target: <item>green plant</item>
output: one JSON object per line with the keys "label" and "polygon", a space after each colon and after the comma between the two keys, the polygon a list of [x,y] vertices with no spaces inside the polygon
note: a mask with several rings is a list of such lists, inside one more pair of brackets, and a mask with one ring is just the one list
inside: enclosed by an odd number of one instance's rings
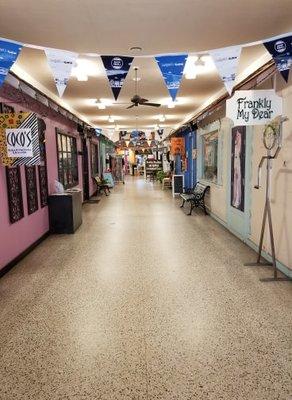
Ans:
{"label": "green plant", "polygon": [[159,171],[158,170],[156,174],[156,178],[161,184],[162,182],[162,181],[167,175],[164,171],[160,170]]}

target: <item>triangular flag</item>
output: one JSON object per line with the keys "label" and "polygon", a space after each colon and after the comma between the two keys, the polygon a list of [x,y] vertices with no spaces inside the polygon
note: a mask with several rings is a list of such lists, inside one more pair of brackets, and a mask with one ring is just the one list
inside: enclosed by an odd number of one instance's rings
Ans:
{"label": "triangular flag", "polygon": [[292,66],[292,35],[279,39],[278,39],[263,43],[266,48],[272,56],[274,60],[278,70],[284,78],[286,82],[288,82],[289,74],[290,67]]}
{"label": "triangular flag", "polygon": [[22,44],[15,42],[3,40],[0,40],[0,87],[4,82],[6,77],[10,69],[16,60],[22,48]]}
{"label": "triangular flag", "polygon": [[232,94],[232,89],[233,89],[236,77],[237,69],[240,57],[241,51],[241,46],[233,46],[230,47],[209,51],[210,56],[211,55],[220,76],[223,81],[225,86],[227,90],[230,95]]}
{"label": "triangular flag", "polygon": [[72,69],[75,65],[78,54],[73,52],[55,49],[45,49],[45,53],[47,57],[48,63],[52,71],[55,83],[60,97],[62,97],[68,83],[71,73]]}
{"label": "triangular flag", "polygon": [[116,101],[118,97],[131,65],[132,61],[133,61],[133,57],[118,56],[101,56],[102,61],[104,65],[109,82],[111,88],[115,99]]}
{"label": "triangular flag", "polygon": [[179,89],[185,65],[187,58],[187,54],[183,54],[185,55],[181,55],[159,56],[155,57],[157,63],[159,67],[170,95],[173,101],[175,101],[176,96]]}

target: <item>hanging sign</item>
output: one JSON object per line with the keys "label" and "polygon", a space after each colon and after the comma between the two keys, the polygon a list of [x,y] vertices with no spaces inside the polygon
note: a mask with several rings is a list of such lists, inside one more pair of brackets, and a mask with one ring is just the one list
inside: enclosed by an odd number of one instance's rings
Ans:
{"label": "hanging sign", "polygon": [[231,95],[234,84],[236,78],[236,74],[241,52],[241,46],[233,46],[227,48],[219,49],[210,51],[209,53],[212,57],[212,58],[220,76],[223,81],[227,91]]}
{"label": "hanging sign", "polygon": [[265,124],[273,119],[277,116],[282,114],[282,98],[277,95],[274,90],[241,90],[235,91],[234,95],[226,101],[226,116],[234,121],[234,125],[244,126],[247,125],[260,125]]}
{"label": "hanging sign", "polygon": [[179,89],[185,65],[187,58],[187,54],[183,54],[185,55],[181,55],[159,56],[155,57],[157,63],[159,67],[170,95],[173,101],[175,101],[177,93]]}
{"label": "hanging sign", "polygon": [[72,52],[55,49],[45,49],[45,53],[47,57],[48,63],[52,71],[55,83],[60,97],[62,97],[68,83],[71,73],[72,69],[75,65],[78,54]]}
{"label": "hanging sign", "polygon": [[101,56],[106,72],[115,100],[117,100],[118,97],[131,65],[132,61],[133,61],[133,57],[116,56]]}
{"label": "hanging sign", "polygon": [[13,158],[24,157],[24,158],[33,156],[33,151],[32,132],[30,128],[19,129],[17,128],[15,129],[6,129],[7,156]]}
{"label": "hanging sign", "polygon": [[289,74],[290,67],[292,66],[292,35],[276,40],[269,41],[263,43],[266,48],[272,56],[274,60],[278,70],[281,74],[287,83],[288,82]]}
{"label": "hanging sign", "polygon": [[95,133],[98,138],[102,133],[102,129],[100,128],[95,128]]}
{"label": "hanging sign", "polygon": [[0,40],[0,86],[2,85],[10,69],[16,60],[22,48],[22,45],[18,43],[4,40]]}

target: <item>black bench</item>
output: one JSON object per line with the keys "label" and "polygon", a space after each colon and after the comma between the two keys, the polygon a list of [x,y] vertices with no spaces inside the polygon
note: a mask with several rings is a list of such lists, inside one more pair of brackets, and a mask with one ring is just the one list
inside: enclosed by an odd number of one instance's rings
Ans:
{"label": "black bench", "polygon": [[193,189],[188,190],[184,193],[181,193],[180,196],[182,199],[182,203],[180,207],[183,208],[185,203],[186,202],[190,203],[190,211],[188,215],[191,215],[193,210],[195,207],[199,207],[203,209],[206,215],[207,215],[207,213],[205,203],[205,195],[208,190],[211,186],[198,182],[197,182]]}

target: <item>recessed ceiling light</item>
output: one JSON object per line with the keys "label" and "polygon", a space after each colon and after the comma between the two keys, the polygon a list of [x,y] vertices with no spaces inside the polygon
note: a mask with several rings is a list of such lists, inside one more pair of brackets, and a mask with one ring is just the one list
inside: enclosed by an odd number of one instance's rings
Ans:
{"label": "recessed ceiling light", "polygon": [[130,48],[130,51],[140,51],[138,52],[142,51],[142,47],[138,46],[134,46]]}
{"label": "recessed ceiling light", "polygon": [[77,80],[80,81],[88,81],[88,76],[86,74],[79,72],[77,72],[76,75]]}
{"label": "recessed ceiling light", "polygon": [[176,103],[174,101],[170,101],[167,106],[169,108],[175,108]]}
{"label": "recessed ceiling light", "polygon": [[106,108],[106,105],[102,103],[97,103],[97,107],[101,110],[102,110]]}

